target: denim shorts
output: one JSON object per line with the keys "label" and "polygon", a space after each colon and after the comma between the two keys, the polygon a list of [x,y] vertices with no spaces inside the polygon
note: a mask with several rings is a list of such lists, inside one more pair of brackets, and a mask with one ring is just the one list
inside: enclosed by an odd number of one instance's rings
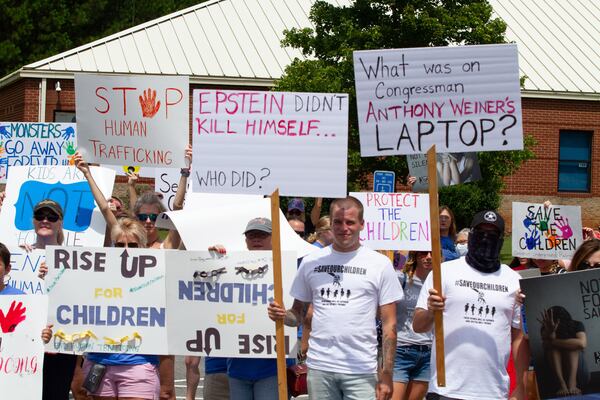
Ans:
{"label": "denim shorts", "polygon": [[430,362],[431,350],[430,346],[422,345],[411,345],[407,346],[397,346],[393,377],[393,381],[406,383],[412,380],[429,382],[430,378]]}

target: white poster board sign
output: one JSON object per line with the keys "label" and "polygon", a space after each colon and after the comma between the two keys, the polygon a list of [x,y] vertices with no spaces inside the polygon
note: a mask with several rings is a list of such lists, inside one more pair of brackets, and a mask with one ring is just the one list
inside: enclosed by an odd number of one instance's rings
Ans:
{"label": "white poster board sign", "polygon": [[128,75],[114,76],[87,74],[75,74],[76,109],[80,151],[86,161],[105,164],[174,167],[185,167],[183,152],[188,144],[189,126],[189,80],[187,76],[140,76]]}
{"label": "white poster board sign", "polygon": [[354,51],[354,65],[361,151],[362,156],[375,156],[425,153],[435,143],[437,152],[466,152],[523,149],[523,140],[517,46],[513,44],[488,45]]}
{"label": "white poster board sign", "polygon": [[[454,185],[476,181],[481,179],[481,174],[478,160],[477,153],[436,153],[436,160],[438,187],[442,187]],[[426,192],[428,189],[428,163],[426,154],[412,154],[406,156],[409,173],[409,175],[417,178],[411,189],[416,192]]]}
{"label": "white poster board sign", "polygon": [[36,122],[0,122],[0,183],[5,183],[11,166],[16,165],[69,165],[69,156],[74,154],[77,148],[76,124],[70,123]]}
{"label": "white poster board sign", "polygon": [[[254,358],[275,358],[275,323],[268,318],[267,307],[274,297],[272,256],[271,252],[261,251],[229,252],[222,257],[206,252],[180,252],[169,253],[169,262],[173,262],[174,268],[169,268],[167,276],[167,304],[169,309],[178,311],[169,315],[169,348],[172,354],[187,355]],[[282,267],[283,302],[291,306],[293,300],[288,293],[297,268]],[[286,354],[295,354],[296,328],[285,327],[285,342]],[[295,255],[292,253],[282,252],[283,265],[295,265]]]}
{"label": "white poster board sign", "polygon": [[34,249],[30,253],[17,246],[12,246],[9,248],[11,255],[10,264],[11,268],[8,276],[8,280],[4,283],[22,291],[26,294],[41,295],[46,294],[45,285],[45,281],[38,277],[40,266],[45,260],[45,251]]}
{"label": "white poster board sign", "polygon": [[4,319],[9,313],[11,318],[18,316],[25,318],[15,326],[13,331],[7,332],[0,330],[0,384],[3,399],[42,399],[42,370],[44,354],[44,347],[41,337],[41,332],[46,326],[48,300],[46,296],[2,295],[0,299],[0,308]]}
{"label": "white poster board sign", "polygon": [[48,273],[45,279],[49,298],[49,322],[54,324],[54,329],[63,333],[61,340],[54,340],[46,346],[47,351],[63,353],[103,352],[107,353],[168,354],[166,333],[167,314],[165,296],[165,251],[136,248],[80,248],[51,246],[46,249]]}
{"label": "white poster board sign", "polygon": [[412,250],[427,251],[431,250],[431,233],[429,209],[429,194],[405,193],[359,192],[354,192],[349,195],[356,197],[364,206],[364,227],[360,235],[361,243],[375,250]]}
{"label": "white poster board sign", "polygon": [[[271,206],[270,199],[261,196],[210,194],[199,194],[189,193],[184,210],[166,213],[177,229],[185,245],[187,250],[205,251],[211,246],[222,243],[228,251],[243,251],[247,249],[245,241],[244,231],[248,222],[252,219],[260,217],[271,219]],[[301,239],[290,226],[280,210],[280,243],[283,251],[295,251],[298,257],[302,257],[318,248]],[[289,267],[284,264],[284,268]]]}
{"label": "white poster board sign", "polygon": [[575,251],[583,241],[582,234],[581,208],[577,206],[554,205],[547,207],[541,204],[513,202],[512,213],[512,255],[518,257],[542,259],[571,259]]}
{"label": "white poster board sign", "polygon": [[341,197],[346,196],[347,168],[348,94],[267,92],[207,90],[198,90],[193,91],[193,156],[192,187],[194,192],[252,194],[270,194],[278,187],[282,196]]}
{"label": "white poster board sign", "polygon": [[[39,201],[49,198],[59,203],[64,212],[63,229],[65,240],[63,245],[82,246],[103,246],[106,224],[104,219],[95,202],[87,181],[81,172],[74,167],[60,166],[13,166],[6,187],[6,194],[0,214],[0,241],[8,246],[16,246],[35,243],[36,238],[33,226],[33,209]],[[111,196],[114,182],[114,172],[100,167],[90,167],[91,172],[102,193],[108,198]]]}
{"label": "white poster board sign", "polygon": [[[180,170],[173,168],[156,168],[154,177],[155,181],[155,192],[162,194],[161,202],[168,211],[173,211],[173,204],[176,193],[178,189],[179,181],[181,177]],[[187,183],[187,193],[189,193],[190,180],[188,178]]]}

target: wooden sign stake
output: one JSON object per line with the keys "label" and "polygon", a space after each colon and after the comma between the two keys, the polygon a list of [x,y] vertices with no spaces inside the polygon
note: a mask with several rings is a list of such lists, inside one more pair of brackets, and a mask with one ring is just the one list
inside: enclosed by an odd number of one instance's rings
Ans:
{"label": "wooden sign stake", "polygon": [[[436,148],[434,144],[427,152],[429,197],[430,207],[431,241],[432,245],[431,253],[432,261],[433,286],[440,296],[442,296],[441,270],[441,247],[440,238],[439,215],[438,185],[437,174]],[[444,342],[443,315],[443,311],[434,311],[434,317],[436,356],[437,382],[438,387],[445,387],[445,363]]]}
{"label": "wooden sign stake", "polygon": [[[279,189],[276,189],[271,195],[272,246],[273,267],[274,287],[274,294],[275,300],[278,304],[283,305],[283,292],[282,285],[281,262],[280,224],[280,212]],[[285,347],[284,325],[282,320],[276,320],[276,343],[277,365],[278,386],[279,400],[288,400],[287,385],[286,358]]]}

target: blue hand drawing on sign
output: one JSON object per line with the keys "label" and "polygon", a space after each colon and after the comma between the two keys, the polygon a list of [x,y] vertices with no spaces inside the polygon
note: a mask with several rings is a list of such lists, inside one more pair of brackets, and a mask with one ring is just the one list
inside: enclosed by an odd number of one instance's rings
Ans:
{"label": "blue hand drawing on sign", "polygon": [[90,225],[93,211],[95,207],[94,199],[89,186],[87,182],[80,182],[69,184],[57,183],[51,184],[35,181],[27,181],[21,185],[18,199],[15,205],[16,209],[15,223],[16,228],[20,230],[29,230],[33,229],[33,208],[39,201],[49,198],[59,203],[63,209],[64,215],[63,225],[64,229],[77,232],[85,231]]}
{"label": "blue hand drawing on sign", "polygon": [[70,138],[75,136],[75,132],[73,128],[74,127],[68,127],[61,131],[63,134],[63,136],[62,136],[65,141],[68,141]]}
{"label": "blue hand drawing on sign", "polygon": [[7,139],[12,137],[11,133],[7,131],[7,125],[1,125],[0,128],[0,138],[5,138]]}

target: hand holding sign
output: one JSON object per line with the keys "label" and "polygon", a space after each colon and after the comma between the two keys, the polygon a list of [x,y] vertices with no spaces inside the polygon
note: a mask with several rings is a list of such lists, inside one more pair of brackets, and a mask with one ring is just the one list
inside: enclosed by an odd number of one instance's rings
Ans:
{"label": "hand holding sign", "polygon": [[150,118],[154,117],[159,110],[161,105],[160,101],[156,102],[156,91],[149,88],[145,91],[139,96],[139,100],[142,112],[143,117]]}
{"label": "hand holding sign", "polygon": [[26,318],[25,314],[26,308],[24,307],[22,302],[16,303],[16,301],[13,301],[6,315],[0,309],[0,327],[3,333],[7,333],[14,332],[17,325],[24,321]]}

